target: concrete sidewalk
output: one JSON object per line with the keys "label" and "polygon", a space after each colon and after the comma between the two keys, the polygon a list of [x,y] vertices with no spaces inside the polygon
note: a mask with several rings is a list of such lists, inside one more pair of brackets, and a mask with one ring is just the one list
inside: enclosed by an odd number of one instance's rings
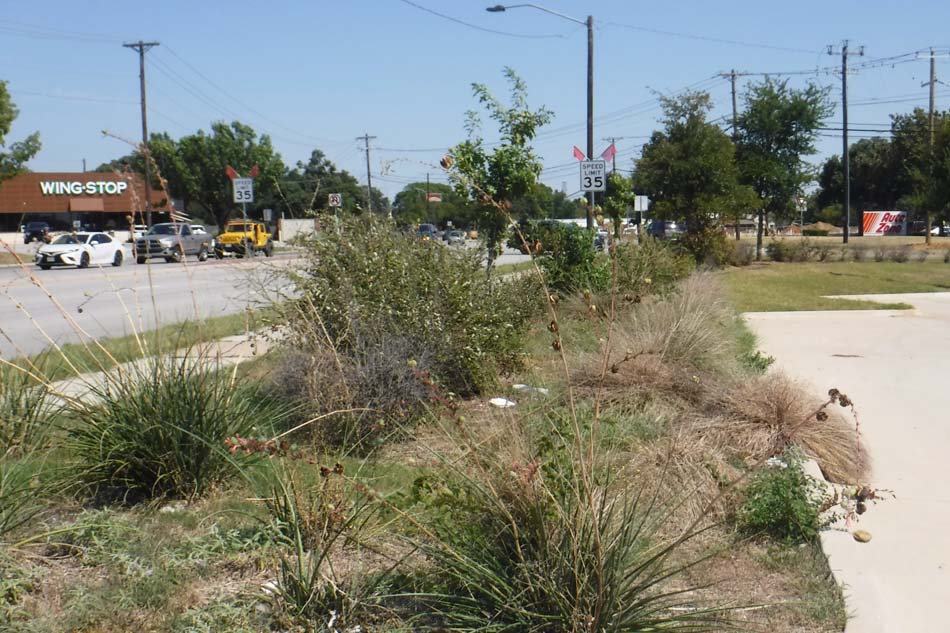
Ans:
{"label": "concrete sidewalk", "polygon": [[846,532],[829,531],[823,534],[823,544],[836,577],[844,584],[849,614],[847,633],[922,632],[950,631],[945,610],[950,601],[950,487],[943,485],[950,445],[950,293],[863,296],[859,298],[912,304],[914,311],[855,311],[754,313],[744,315],[758,337],[762,351],[775,357],[781,370],[810,382],[819,396],[834,386],[851,397],[858,411],[861,431],[874,462],[871,486],[894,491],[896,498],[876,503],[860,518],[859,527],[873,534],[871,543],[858,543]]}
{"label": "concrete sidewalk", "polygon": [[[227,337],[211,342],[198,344],[190,348],[181,349],[170,355],[169,359],[189,359],[204,363],[210,367],[220,369],[234,366],[264,354],[274,346],[276,337],[270,334],[266,337],[256,331],[246,334],[240,334]],[[88,396],[90,392],[107,385],[110,380],[115,380],[118,371],[114,369],[109,372],[93,372],[55,382],[52,387],[54,393],[63,398],[81,399]],[[120,365],[123,370],[133,371],[138,367],[143,367],[148,360],[138,360]]]}

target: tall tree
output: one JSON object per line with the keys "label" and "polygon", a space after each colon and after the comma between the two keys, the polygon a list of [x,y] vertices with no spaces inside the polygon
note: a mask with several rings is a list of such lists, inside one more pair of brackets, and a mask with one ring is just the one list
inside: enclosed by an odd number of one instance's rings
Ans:
{"label": "tall tree", "polygon": [[188,201],[190,210],[192,205],[197,205],[214,216],[218,226],[223,226],[237,208],[233,200],[232,186],[225,172],[227,166],[234,168],[239,174],[247,176],[255,164],[259,166],[259,174],[255,180],[255,203],[250,206],[253,212],[268,205],[275,192],[275,183],[283,176],[285,168],[280,156],[274,150],[268,135],[258,135],[251,127],[239,122],[226,123],[218,122],[212,124],[210,134],[202,130],[179,140],[177,149],[181,160],[166,166],[168,183],[182,189],[178,191],[172,189],[171,193]]}
{"label": "tall tree", "polygon": [[[427,222],[443,225],[450,220],[454,226],[467,226],[472,223],[472,205],[467,197],[460,195],[453,186],[442,183],[415,182],[408,185],[395,196],[393,203],[393,217],[399,224],[411,224]],[[440,200],[427,202],[427,194],[439,194]]]}
{"label": "tall tree", "polygon": [[823,119],[834,112],[828,96],[828,90],[811,84],[802,89],[789,88],[787,80],[778,81],[767,77],[763,82],[750,85],[744,97],[745,105],[737,120],[737,158],[743,181],[754,189],[760,200],[757,237],[757,258],[761,255],[763,229],[769,215],[787,215],[794,211],[796,198],[801,195],[803,187],[815,178],[814,171],[804,159],[816,152],[815,141]]}
{"label": "tall tree", "polygon": [[6,145],[6,136],[10,133],[13,122],[19,115],[19,111],[12,100],[8,91],[6,81],[0,81],[0,183],[26,170],[26,163],[37,154],[41,147],[38,132],[34,132],[21,141]]}
{"label": "tall tree", "polygon": [[513,201],[522,196],[535,184],[541,171],[541,163],[530,145],[539,128],[551,121],[552,113],[544,107],[532,111],[528,106],[526,83],[510,68],[506,68],[504,74],[509,83],[511,106],[506,106],[491,93],[487,86],[477,83],[472,85],[474,96],[498,125],[500,142],[489,152],[481,136],[481,119],[476,111],[468,111],[466,121],[468,139],[451,148],[446,162],[450,177],[459,193],[474,201],[474,218],[488,249],[487,268],[491,269],[498,254],[509,222]]}
{"label": "tall tree", "polygon": [[934,143],[931,147],[930,136],[929,113],[920,108],[915,108],[911,113],[891,115],[891,126],[893,154],[895,159],[896,181],[902,195],[900,202],[914,214],[924,214],[928,241],[934,213],[942,210],[946,203],[940,196],[944,174],[941,168],[944,138],[942,132],[950,120],[950,112],[936,112],[934,119]]}
{"label": "tall tree", "polygon": [[663,130],[654,132],[636,163],[633,182],[636,191],[651,197],[651,210],[656,217],[684,222],[688,231],[700,233],[719,223],[720,217],[729,212],[738,188],[735,148],[728,135],[706,119],[711,107],[710,95],[704,92],[689,92],[677,98],[660,97],[664,112]]}
{"label": "tall tree", "polygon": [[[862,139],[851,145],[849,152],[852,205],[858,210],[875,210],[894,209],[902,195],[903,178],[900,172],[900,166],[890,140],[878,137],[869,139]],[[819,189],[816,197],[820,209],[832,207],[840,208],[843,197],[843,170],[840,156],[835,155],[826,160],[820,170],[818,177]]]}

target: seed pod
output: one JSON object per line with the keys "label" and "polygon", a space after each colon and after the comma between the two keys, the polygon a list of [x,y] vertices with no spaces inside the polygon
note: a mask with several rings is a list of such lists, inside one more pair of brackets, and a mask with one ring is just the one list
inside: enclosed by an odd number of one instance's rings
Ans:
{"label": "seed pod", "polygon": [[552,348],[556,351],[560,351],[561,349],[561,343],[559,339],[555,339],[552,343]]}

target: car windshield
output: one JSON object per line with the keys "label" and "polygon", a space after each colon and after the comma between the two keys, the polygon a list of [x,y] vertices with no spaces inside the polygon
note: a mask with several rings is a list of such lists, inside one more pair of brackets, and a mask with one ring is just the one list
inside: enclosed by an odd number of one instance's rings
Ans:
{"label": "car windshield", "polygon": [[54,245],[68,245],[73,244],[73,245],[85,242],[73,234],[69,234],[58,236],[52,243]]}
{"label": "car windshield", "polygon": [[160,224],[152,227],[148,232],[149,235],[176,235],[177,233],[174,225],[168,224]]}
{"label": "car windshield", "polygon": [[243,224],[233,224],[227,226],[226,229],[227,232],[240,232],[238,233],[247,232],[252,232],[254,225],[250,224],[245,225]]}

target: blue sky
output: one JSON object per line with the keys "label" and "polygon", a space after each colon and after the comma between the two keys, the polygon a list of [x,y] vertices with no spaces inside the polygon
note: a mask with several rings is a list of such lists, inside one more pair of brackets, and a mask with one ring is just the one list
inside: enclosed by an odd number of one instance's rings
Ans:
{"label": "blue sky", "polygon": [[[586,34],[584,27],[528,7],[490,14],[483,9],[494,1],[453,0],[247,1],[84,2],[4,0],[0,21],[0,79],[5,79],[21,112],[8,141],[39,130],[44,148],[29,166],[36,171],[80,171],[84,157],[90,169],[129,150],[121,141],[102,135],[103,128],[134,141],[140,137],[138,59],[122,42],[143,39],[162,43],[148,54],[149,128],[179,137],[209,127],[210,121],[239,119],[269,134],[287,164],[306,159],[314,147],[365,182],[365,161],[357,135],[373,134],[372,181],[391,197],[412,180],[445,180],[436,163],[443,150],[464,138],[464,112],[474,106],[470,84],[481,81],[504,95],[503,66],[512,66],[527,82],[532,106],[547,105],[556,115],[534,144],[546,163],[542,181],[574,193],[578,178],[572,145],[585,146]],[[950,3],[934,1],[895,3],[876,0],[823,2],[702,1],[652,2],[545,0],[539,4],[582,20],[591,12],[595,21],[595,146],[598,153],[608,144],[603,137],[618,136],[618,167],[628,169],[657,122],[659,108],[654,91],[670,95],[689,86],[710,91],[715,102],[714,119],[731,113],[729,82],[715,76],[721,71],[761,72],[814,71],[840,65],[840,58],[826,55],[826,46],[846,39],[865,47],[865,57],[853,57],[852,64],[866,66],[849,77],[851,128],[886,128],[889,114],[927,106],[927,61],[909,56],[885,63],[870,62],[949,43]],[[793,86],[809,81],[831,86],[835,103],[840,102],[840,77],[823,71],[789,76]],[[840,131],[827,130],[815,162],[841,149]],[[937,107],[948,109],[950,85],[937,84]],[[950,62],[939,58],[937,76],[950,84]],[[827,126],[841,128],[839,110]],[[463,25],[419,7],[468,23]]]}

